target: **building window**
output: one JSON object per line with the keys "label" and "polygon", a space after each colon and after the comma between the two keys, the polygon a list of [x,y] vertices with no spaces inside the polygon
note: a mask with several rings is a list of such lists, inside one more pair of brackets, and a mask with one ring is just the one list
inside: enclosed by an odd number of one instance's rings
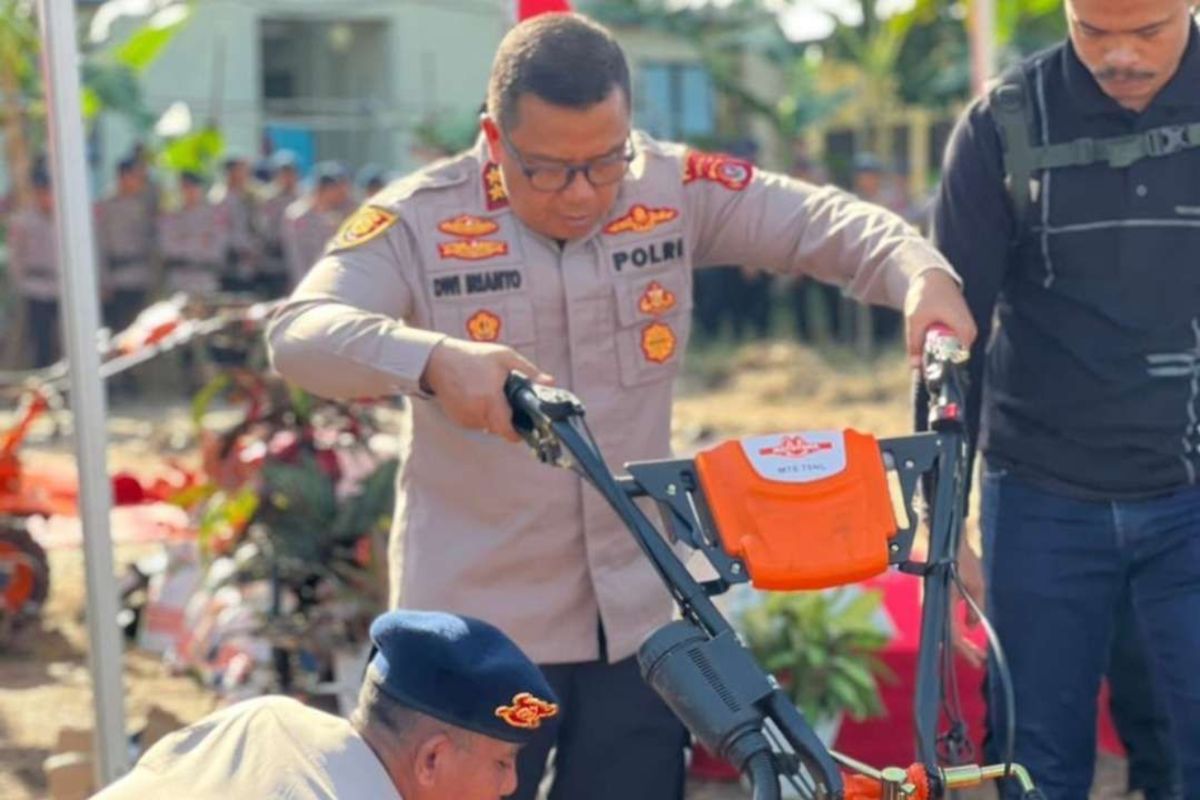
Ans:
{"label": "building window", "polygon": [[715,104],[712,80],[706,69],[700,65],[683,63],[643,62],[640,66],[635,94],[635,112],[638,126],[659,139],[686,140],[698,137],[711,137],[715,132]]}

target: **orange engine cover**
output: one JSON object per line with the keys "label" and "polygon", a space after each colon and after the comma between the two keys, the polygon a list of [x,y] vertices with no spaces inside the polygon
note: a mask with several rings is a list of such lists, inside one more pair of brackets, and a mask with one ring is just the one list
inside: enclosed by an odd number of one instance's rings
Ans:
{"label": "orange engine cover", "polygon": [[727,442],[698,454],[694,464],[724,551],[744,562],[754,587],[772,590],[817,589],[860,581],[883,572],[889,564],[889,541],[898,531],[882,455],[874,437],[851,430],[806,432],[752,437]]}

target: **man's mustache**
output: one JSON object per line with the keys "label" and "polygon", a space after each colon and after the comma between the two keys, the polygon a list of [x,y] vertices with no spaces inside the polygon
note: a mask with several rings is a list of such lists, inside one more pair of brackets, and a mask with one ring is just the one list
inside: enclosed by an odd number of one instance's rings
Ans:
{"label": "man's mustache", "polygon": [[1149,80],[1155,78],[1155,72],[1149,71],[1124,68],[1111,67],[1093,71],[1093,75],[1098,81],[1106,83],[1116,81],[1124,82]]}

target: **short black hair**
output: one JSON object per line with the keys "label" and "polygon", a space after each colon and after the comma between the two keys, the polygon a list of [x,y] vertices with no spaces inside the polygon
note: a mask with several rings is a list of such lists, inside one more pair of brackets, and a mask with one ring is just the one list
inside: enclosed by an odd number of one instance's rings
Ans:
{"label": "short black hair", "polygon": [[523,94],[532,94],[553,105],[576,109],[586,109],[608,98],[614,89],[620,89],[627,105],[630,101],[630,72],[624,53],[610,32],[599,24],[581,15],[570,13],[550,13],[537,16],[514,27],[500,43],[490,74],[487,102],[488,113],[502,128],[511,130],[517,123],[517,102]]}
{"label": "short black hair", "polygon": [[128,155],[117,162],[116,169],[118,176],[124,176],[135,171],[141,166],[137,159],[132,155]]}

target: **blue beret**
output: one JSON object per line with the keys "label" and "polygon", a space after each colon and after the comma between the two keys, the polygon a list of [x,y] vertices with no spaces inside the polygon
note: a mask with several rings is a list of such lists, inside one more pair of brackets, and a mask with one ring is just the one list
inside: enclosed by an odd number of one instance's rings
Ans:
{"label": "blue beret", "polygon": [[557,716],[558,701],[542,673],[506,635],[488,623],[468,617],[439,612],[400,610],[384,613],[373,622],[369,635],[377,650],[366,676],[385,694],[404,705],[452,725],[507,742],[525,744],[535,738],[543,724]]}

